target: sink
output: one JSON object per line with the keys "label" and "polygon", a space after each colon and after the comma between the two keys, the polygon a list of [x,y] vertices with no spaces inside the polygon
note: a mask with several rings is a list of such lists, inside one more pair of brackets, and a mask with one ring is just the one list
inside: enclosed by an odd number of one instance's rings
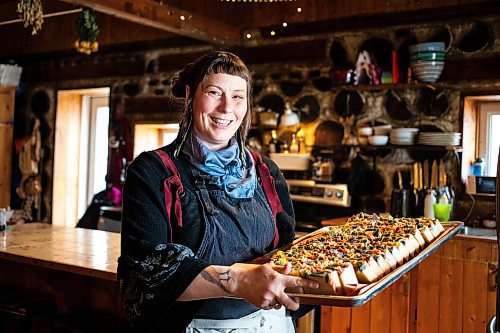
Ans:
{"label": "sink", "polygon": [[472,236],[487,237],[496,237],[497,233],[496,229],[479,228],[466,226],[458,232],[460,234]]}

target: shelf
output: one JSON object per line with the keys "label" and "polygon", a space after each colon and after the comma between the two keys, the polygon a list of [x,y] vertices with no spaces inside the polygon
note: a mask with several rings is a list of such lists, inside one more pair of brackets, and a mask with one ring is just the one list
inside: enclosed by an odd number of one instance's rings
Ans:
{"label": "shelf", "polygon": [[443,146],[421,145],[398,145],[388,144],[380,146],[366,145],[345,145],[322,147],[313,147],[313,149],[324,150],[332,150],[350,148],[359,148],[365,150],[370,150],[375,151],[379,150],[398,149],[418,150],[439,151],[462,151],[462,146]]}
{"label": "shelf", "polygon": [[451,86],[445,83],[438,82],[434,83],[429,83],[413,82],[411,83],[385,84],[375,85],[368,85],[364,84],[356,85],[336,85],[332,86],[331,90],[336,91],[342,90],[351,91],[369,91],[392,90],[401,90],[412,89],[429,88],[433,90],[437,88],[446,88]]}

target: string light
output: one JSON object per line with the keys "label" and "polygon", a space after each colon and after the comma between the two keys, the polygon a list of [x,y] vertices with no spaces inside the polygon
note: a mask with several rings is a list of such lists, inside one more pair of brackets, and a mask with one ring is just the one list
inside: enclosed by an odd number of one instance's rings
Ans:
{"label": "string light", "polygon": [[275,36],[276,34],[276,32],[275,31],[271,31],[270,34],[271,36]]}
{"label": "string light", "polygon": [[185,21],[185,19],[186,19],[184,15],[181,15],[180,18],[181,21]]}
{"label": "string light", "polygon": [[[289,2],[294,2],[297,0],[248,0],[249,3],[253,3],[251,2],[258,3],[266,3]],[[247,0],[221,0],[221,2],[247,2]]]}
{"label": "string light", "polygon": [[300,8],[299,6],[297,9],[297,13],[298,11],[300,13],[302,10],[301,6]]}
{"label": "string light", "polygon": [[247,39],[249,39],[253,36],[249,33],[246,34]]}
{"label": "string light", "polygon": [[287,25],[287,22],[284,22],[282,23],[283,27],[287,27],[288,23]]}

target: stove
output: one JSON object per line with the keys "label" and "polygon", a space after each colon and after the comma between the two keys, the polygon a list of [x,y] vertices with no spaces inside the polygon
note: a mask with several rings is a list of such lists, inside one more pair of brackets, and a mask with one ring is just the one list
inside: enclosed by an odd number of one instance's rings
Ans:
{"label": "stove", "polygon": [[325,184],[317,183],[312,180],[287,180],[288,187],[291,195],[292,201],[303,202],[307,202],[326,205],[346,207],[350,207],[351,202],[351,198],[348,192],[347,184]]}
{"label": "stove", "polygon": [[309,233],[322,227],[321,221],[328,219],[352,215],[351,208],[351,197],[349,194],[347,184],[341,184],[319,183],[312,180],[308,180],[286,179],[294,208],[296,223],[296,235],[302,235],[305,233]]}

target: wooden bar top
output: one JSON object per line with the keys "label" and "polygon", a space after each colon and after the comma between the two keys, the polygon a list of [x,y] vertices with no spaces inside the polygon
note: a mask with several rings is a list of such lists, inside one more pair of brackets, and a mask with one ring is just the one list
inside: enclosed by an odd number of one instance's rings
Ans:
{"label": "wooden bar top", "polygon": [[120,234],[91,229],[61,227],[48,224],[31,223],[22,225],[14,225],[12,229],[0,232],[0,258],[73,273],[110,280],[116,281],[117,260],[120,254]]}

